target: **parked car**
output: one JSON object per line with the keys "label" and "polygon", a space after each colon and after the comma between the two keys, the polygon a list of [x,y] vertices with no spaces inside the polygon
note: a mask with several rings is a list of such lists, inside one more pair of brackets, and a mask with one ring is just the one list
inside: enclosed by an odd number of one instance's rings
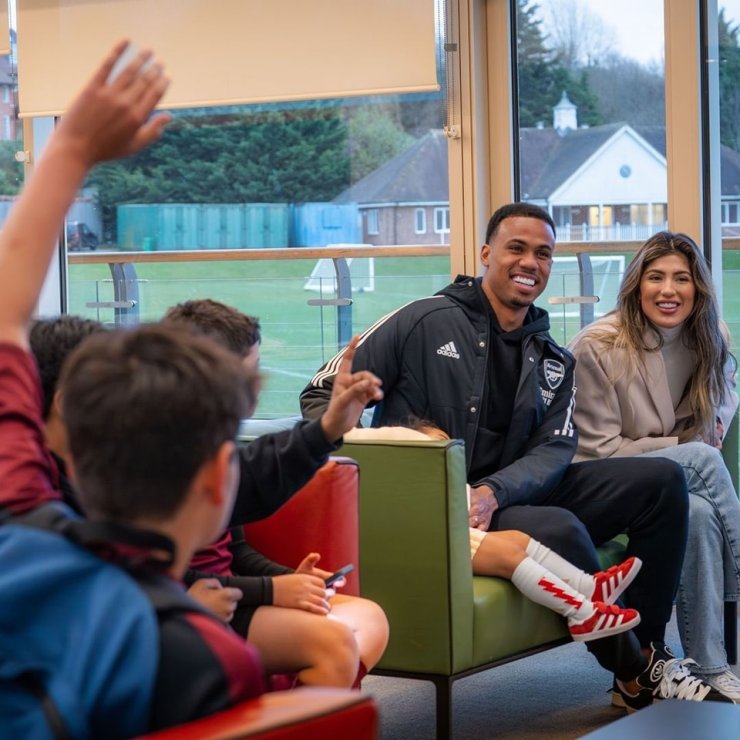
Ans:
{"label": "parked car", "polygon": [[84,222],[74,221],[67,222],[66,233],[67,249],[70,251],[95,250],[99,243],[99,238]]}

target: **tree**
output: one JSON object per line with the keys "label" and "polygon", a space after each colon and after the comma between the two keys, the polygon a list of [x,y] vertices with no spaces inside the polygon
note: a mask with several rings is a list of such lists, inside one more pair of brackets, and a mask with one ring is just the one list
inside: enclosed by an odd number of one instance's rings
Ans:
{"label": "tree", "polygon": [[571,73],[576,74],[584,68],[598,65],[600,61],[614,53],[613,37],[615,33],[601,18],[592,11],[589,5],[581,0],[549,0],[542,8],[548,33],[548,44],[558,59]]}
{"label": "tree", "polygon": [[517,0],[517,37],[519,112],[520,126],[525,127],[533,127],[539,122],[552,121],[552,106],[556,104],[560,91],[553,91],[553,82],[551,78],[551,68],[553,64],[553,55],[545,46],[540,20],[536,14],[539,7],[535,4],[530,4],[528,0]]}
{"label": "tree", "polygon": [[[540,27],[540,35],[555,59],[569,74],[559,83],[578,107],[578,121],[591,125],[607,122],[627,122],[633,125],[665,125],[665,109],[664,72],[658,64],[645,65],[616,53],[612,42],[613,32],[584,0],[548,0],[535,15],[544,19]],[[542,31],[543,27],[548,29],[547,35]]]}
{"label": "tree", "polygon": [[15,159],[16,152],[19,147],[18,143],[14,141],[0,141],[0,195],[16,195],[19,191],[23,176],[23,165]]}
{"label": "tree", "polygon": [[539,122],[546,123],[552,121],[552,110],[564,91],[579,108],[579,120],[590,125],[597,125],[603,120],[599,112],[596,99],[590,86],[589,72],[578,70],[573,74],[558,60],[556,52],[546,46],[546,36],[542,29],[542,20],[538,17],[539,6],[529,0],[517,0],[517,39],[519,95],[519,118],[521,127],[533,127]]}
{"label": "tree", "polygon": [[720,138],[722,143],[740,152],[740,53],[739,28],[736,24],[734,28],[726,18],[722,7],[718,15],[719,31],[718,36],[720,61],[719,74],[720,96]]}
{"label": "tree", "polygon": [[368,174],[409,146],[414,141],[413,137],[406,133],[390,111],[385,106],[359,106],[349,111],[347,118],[349,133],[348,139],[351,168],[351,182],[355,182]]}
{"label": "tree", "polygon": [[663,69],[655,65],[643,65],[632,59],[628,59],[618,55],[610,55],[601,65],[589,67],[588,72],[591,87],[597,100],[597,105],[603,120],[607,122],[626,122],[632,125],[665,125],[665,82]]}
{"label": "tree", "polygon": [[115,162],[97,168],[88,179],[88,186],[97,187],[106,233],[115,233],[115,207],[122,203],[171,203],[294,202],[330,200],[350,184],[349,154],[347,145],[348,127],[337,109],[295,109],[255,114],[233,114],[214,117],[179,117],[171,124],[158,144],[123,162]]}

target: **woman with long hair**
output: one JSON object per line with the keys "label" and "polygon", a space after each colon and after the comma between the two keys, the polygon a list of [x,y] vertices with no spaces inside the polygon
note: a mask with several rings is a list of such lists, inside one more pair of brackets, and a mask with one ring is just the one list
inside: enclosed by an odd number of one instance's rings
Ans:
{"label": "woman with long hair", "polygon": [[665,231],[654,235],[640,248],[624,273],[615,310],[582,330],[568,346],[576,358],[577,397],[575,419],[580,436],[576,460],[643,455],[667,457],[683,465],[690,494],[688,543],[676,602],[679,633],[686,657],[692,660],[691,671],[733,700],[740,703],[740,681],[728,667],[722,628],[723,601],[740,599],[740,503],[719,449],[739,402],[735,390],[736,362],[729,349],[729,332],[721,320],[708,266],[695,242],[684,234]]}

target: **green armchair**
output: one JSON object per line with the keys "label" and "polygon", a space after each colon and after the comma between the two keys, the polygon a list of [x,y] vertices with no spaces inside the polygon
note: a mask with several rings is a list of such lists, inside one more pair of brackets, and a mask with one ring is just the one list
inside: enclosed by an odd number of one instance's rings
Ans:
{"label": "green armchair", "polygon": [[[424,441],[347,441],[338,453],[355,459],[360,464],[360,549],[361,593],[382,605],[390,622],[390,643],[374,674],[431,680],[436,688],[437,737],[451,736],[451,691],[454,680],[566,642],[570,639],[562,618],[525,598],[507,580],[473,576],[470,562],[464,446],[459,441]],[[620,561],[624,548],[616,542],[602,552],[605,566]]]}

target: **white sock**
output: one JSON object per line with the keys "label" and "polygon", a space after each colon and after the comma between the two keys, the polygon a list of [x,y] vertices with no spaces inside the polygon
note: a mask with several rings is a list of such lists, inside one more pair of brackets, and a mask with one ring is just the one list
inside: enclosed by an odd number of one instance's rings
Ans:
{"label": "white sock", "polygon": [[567,618],[580,622],[590,617],[594,612],[594,607],[592,602],[577,591],[530,557],[526,557],[519,564],[514,571],[511,578],[512,583],[526,596],[531,600],[547,607]]}
{"label": "white sock", "polygon": [[525,551],[529,556],[578,592],[589,598],[593,595],[596,585],[594,577],[575,566],[544,545],[531,537]]}

